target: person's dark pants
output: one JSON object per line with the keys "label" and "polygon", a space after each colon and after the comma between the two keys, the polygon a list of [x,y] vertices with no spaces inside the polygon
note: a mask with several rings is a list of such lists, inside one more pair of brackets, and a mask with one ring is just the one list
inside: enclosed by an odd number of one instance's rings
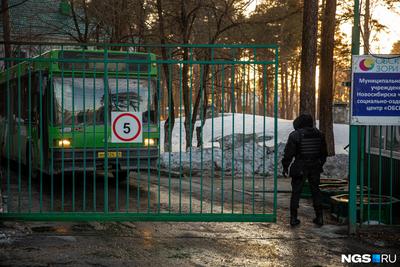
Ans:
{"label": "person's dark pants", "polygon": [[292,191],[290,203],[290,211],[292,216],[297,216],[297,210],[299,207],[299,203],[300,197],[304,183],[306,178],[308,179],[311,190],[313,202],[314,209],[317,215],[322,212],[322,204],[321,195],[319,187],[320,181],[320,172],[310,171],[312,172],[306,172],[301,176],[296,176],[292,177]]}

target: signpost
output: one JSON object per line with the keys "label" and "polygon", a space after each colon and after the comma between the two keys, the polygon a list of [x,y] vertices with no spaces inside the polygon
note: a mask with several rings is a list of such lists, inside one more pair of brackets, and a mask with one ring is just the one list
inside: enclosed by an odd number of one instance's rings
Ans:
{"label": "signpost", "polygon": [[111,143],[139,143],[143,142],[142,133],[142,114],[139,112],[111,112]]}
{"label": "signpost", "polygon": [[353,56],[352,69],[351,125],[400,125],[400,57],[383,56],[375,57],[368,54],[363,56]]}

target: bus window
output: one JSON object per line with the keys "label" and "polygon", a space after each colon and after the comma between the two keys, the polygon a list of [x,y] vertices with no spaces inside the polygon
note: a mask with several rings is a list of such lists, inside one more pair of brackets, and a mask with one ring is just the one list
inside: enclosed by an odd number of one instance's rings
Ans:
{"label": "bus window", "polygon": [[142,118],[144,123],[147,123],[147,119],[149,111],[149,107],[150,105],[151,122],[155,123],[154,115],[153,115],[156,109],[155,106],[155,100],[154,95],[156,92],[155,87],[155,83],[152,81],[149,82],[148,79],[109,79],[108,84],[110,92],[110,96],[111,106],[112,111],[123,111],[142,112]]}
{"label": "bus window", "polygon": [[[94,79],[88,78],[63,78],[57,77],[53,79],[54,91],[54,100],[55,124],[60,125],[72,125],[73,121],[75,126],[84,123],[93,124],[95,120],[98,125],[104,123],[104,82],[103,78],[98,78]],[[155,105],[154,100],[155,86],[155,82],[150,82],[146,79],[141,80],[133,79],[114,79],[110,78],[108,81],[108,90],[110,107],[108,112],[115,111],[123,111],[142,112],[143,122],[147,124],[148,111],[149,103],[150,105],[151,122],[155,123]]]}
{"label": "bus window", "polygon": [[86,78],[85,80],[82,78],[62,78],[58,77],[53,79],[54,95],[54,107],[55,117],[54,121],[56,125],[72,125],[73,119],[75,125],[83,124],[86,120],[86,124],[93,124],[95,122],[99,124],[104,123],[104,81],[100,78],[94,79]]}

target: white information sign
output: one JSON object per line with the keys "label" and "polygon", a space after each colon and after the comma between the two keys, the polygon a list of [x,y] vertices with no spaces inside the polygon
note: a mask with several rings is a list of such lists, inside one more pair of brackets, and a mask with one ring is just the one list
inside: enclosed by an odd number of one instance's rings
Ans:
{"label": "white information sign", "polygon": [[111,143],[139,143],[143,142],[142,133],[142,116],[141,112],[111,112]]}
{"label": "white information sign", "polygon": [[376,56],[364,55],[362,56],[353,56],[352,71],[351,125],[400,125],[400,58],[388,55]]}

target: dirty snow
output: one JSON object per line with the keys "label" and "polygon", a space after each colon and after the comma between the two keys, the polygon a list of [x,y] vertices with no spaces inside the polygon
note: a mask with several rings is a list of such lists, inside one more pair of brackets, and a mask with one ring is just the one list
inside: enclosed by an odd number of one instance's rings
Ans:
{"label": "dirty snow", "polygon": [[[203,131],[203,138],[204,142],[203,149],[194,147],[185,152],[186,146],[184,124],[184,119],[177,118],[175,124],[172,134],[172,153],[161,153],[161,165],[165,168],[186,173],[192,171],[192,174],[201,171],[215,171],[220,173],[222,168],[226,174],[230,173],[250,175],[255,174],[264,174],[269,175],[273,174],[274,162],[274,118],[268,117],[238,114],[233,114],[229,113],[222,117],[217,117],[213,119],[207,119]],[[327,162],[324,167],[324,175],[328,177],[339,177],[343,178],[347,176],[347,165],[348,159],[347,152],[343,149],[348,143],[348,125],[339,124],[335,124],[334,128],[336,156],[328,158]],[[282,158],[283,150],[289,134],[293,131],[292,121],[286,120],[278,119],[278,134],[277,138],[278,146],[278,161]],[[164,144],[164,124],[162,121],[161,128],[161,144]],[[195,131],[194,130],[193,145],[197,146],[197,140]],[[279,163],[278,173],[283,172]],[[200,121],[197,121],[195,127],[200,125]],[[160,150],[163,152],[163,145]]]}

